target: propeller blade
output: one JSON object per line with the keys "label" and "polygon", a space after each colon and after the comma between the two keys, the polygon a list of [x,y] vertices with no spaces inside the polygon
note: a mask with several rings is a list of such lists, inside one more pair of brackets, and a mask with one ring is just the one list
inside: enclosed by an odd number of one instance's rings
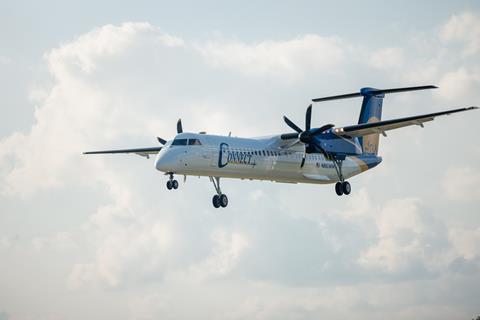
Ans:
{"label": "propeller blade", "polygon": [[299,133],[300,133],[304,130],[302,130],[295,124],[285,116],[284,115],[284,120],[287,125],[294,130]]}
{"label": "propeller blade", "polygon": [[158,142],[163,145],[165,145],[167,141],[159,137],[157,137]]}
{"label": "propeller blade", "polygon": [[283,140],[287,140],[296,139],[298,138],[298,133],[289,133],[285,134],[281,134],[280,138]]}
{"label": "propeller blade", "polygon": [[183,131],[181,119],[179,119],[177,123],[177,132],[178,134],[183,133]]}
{"label": "propeller blade", "polygon": [[334,124],[327,124],[319,128],[311,130],[308,135],[312,137],[326,131],[335,126]]}
{"label": "propeller blade", "polygon": [[311,127],[311,119],[312,109],[312,105],[311,103],[307,109],[306,113],[305,128],[306,128],[305,131],[309,131]]}
{"label": "propeller blade", "polygon": [[303,167],[305,163],[306,155],[306,146],[305,146],[303,155],[300,168],[304,168]]}

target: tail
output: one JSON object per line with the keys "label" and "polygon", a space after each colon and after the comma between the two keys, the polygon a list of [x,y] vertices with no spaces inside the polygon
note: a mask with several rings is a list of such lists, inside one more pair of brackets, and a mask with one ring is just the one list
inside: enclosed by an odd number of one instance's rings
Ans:
{"label": "tail", "polygon": [[[372,88],[363,88],[359,91],[363,96],[363,98],[358,124],[368,123],[372,123],[377,122],[381,120],[382,112],[383,99],[385,95],[383,92],[378,93],[380,90]],[[375,133],[361,137],[358,137],[364,154],[371,154],[376,155],[378,154],[379,138],[379,134]]]}
{"label": "tail", "polygon": [[[386,93],[394,93],[408,91],[412,91],[429,89],[433,89],[438,87],[431,85],[424,86],[408,87],[388,89],[362,88],[359,92],[334,96],[312,99],[313,102],[317,102],[340,99],[359,97],[363,97],[363,98],[358,124],[377,122],[381,120],[383,99]],[[360,143],[364,154],[369,155],[378,155],[379,133],[374,134],[366,135],[359,138]]]}

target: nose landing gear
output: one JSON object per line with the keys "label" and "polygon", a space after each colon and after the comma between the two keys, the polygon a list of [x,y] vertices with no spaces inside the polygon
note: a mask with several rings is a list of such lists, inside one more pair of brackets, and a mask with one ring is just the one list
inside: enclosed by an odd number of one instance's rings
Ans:
{"label": "nose landing gear", "polygon": [[209,177],[212,182],[216,190],[217,194],[213,196],[212,201],[213,206],[216,208],[223,207],[223,208],[227,207],[228,203],[228,198],[226,195],[221,192],[220,185],[220,178],[218,177]]}
{"label": "nose landing gear", "polygon": [[173,173],[168,173],[170,177],[166,184],[167,189],[170,190],[174,189],[178,189],[179,185],[177,180],[174,179]]}

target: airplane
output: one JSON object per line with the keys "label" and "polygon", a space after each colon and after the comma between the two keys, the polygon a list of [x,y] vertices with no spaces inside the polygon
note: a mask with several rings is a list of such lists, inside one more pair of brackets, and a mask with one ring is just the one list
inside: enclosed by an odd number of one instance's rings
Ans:
{"label": "airplane", "polygon": [[170,141],[157,137],[158,142],[163,146],[140,148],[94,151],[83,152],[86,154],[128,154],[132,153],[148,158],[152,155],[156,155],[155,168],[169,177],[166,186],[168,190],[175,190],[180,186],[174,175],[183,175],[185,180],[187,176],[202,176],[209,177],[216,191],[211,201],[215,208],[225,208],[228,204],[228,197],[221,191],[220,178],[233,178],[255,180],[266,180],[284,183],[335,184],[335,191],[338,196],[351,194],[351,186],[347,179],[373,168],[382,162],[382,158],[378,155],[379,138],[380,134],[386,137],[386,131],[413,125],[417,125],[423,128],[425,122],[431,121],[440,116],[477,109],[475,106],[382,121],[382,105],[385,94],[438,88],[432,85],[421,86],[386,89],[365,87],[354,93],[312,99],[314,103],[334,100],[363,97],[358,123],[353,125],[337,127],[333,124],[326,124],[317,128],[311,127],[312,103],[307,107],[305,118],[305,128],[301,128],[285,116],[284,121],[294,132],[279,134],[266,137],[246,138],[199,133],[183,132],[181,118],[177,123],[177,135]]}

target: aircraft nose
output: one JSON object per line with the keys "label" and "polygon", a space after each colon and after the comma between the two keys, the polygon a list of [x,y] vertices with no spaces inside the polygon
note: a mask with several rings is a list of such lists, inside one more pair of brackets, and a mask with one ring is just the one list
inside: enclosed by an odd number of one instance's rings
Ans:
{"label": "aircraft nose", "polygon": [[173,170],[175,165],[175,156],[168,152],[160,152],[157,157],[155,164],[156,169],[163,172],[169,172]]}

